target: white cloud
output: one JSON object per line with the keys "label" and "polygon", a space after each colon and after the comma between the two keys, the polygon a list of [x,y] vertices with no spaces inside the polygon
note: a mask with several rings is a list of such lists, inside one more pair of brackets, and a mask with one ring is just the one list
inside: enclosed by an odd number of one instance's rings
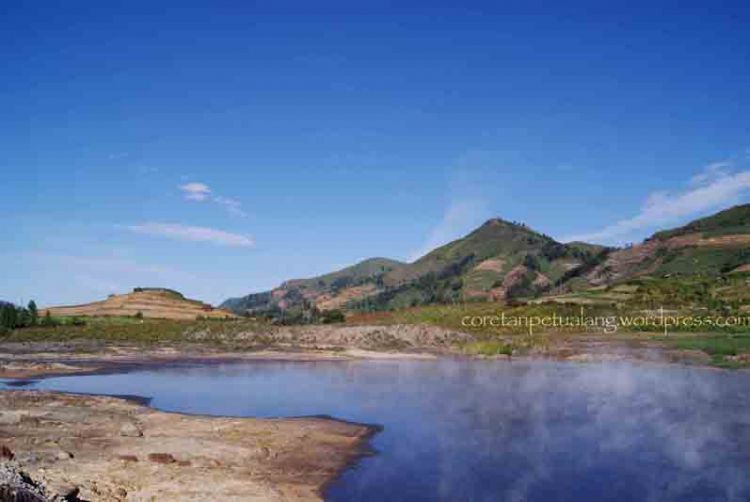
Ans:
{"label": "white cloud", "polygon": [[422,247],[414,252],[408,257],[409,261],[413,261],[426,254],[436,248],[460,237],[478,225],[487,216],[487,208],[485,202],[481,199],[473,199],[458,200],[451,202],[442,217],[440,221],[432,230],[428,238]]}
{"label": "white cloud", "polygon": [[195,182],[191,182],[177,187],[183,192],[184,196],[187,200],[198,201],[203,201],[207,199],[211,193],[210,188],[206,184]]}
{"label": "white cloud", "polygon": [[[412,262],[438,247],[462,237],[488,219],[488,215],[492,214],[487,200],[493,200],[504,193],[504,187],[497,185],[497,156],[492,152],[480,150],[470,150],[459,156],[455,162],[455,166],[447,174],[447,196],[448,204],[440,219],[430,231],[424,244],[410,254],[407,259]],[[493,193],[487,196],[488,187],[492,187]]]}
{"label": "white cloud", "polygon": [[234,247],[254,247],[254,241],[251,237],[206,227],[190,226],[172,223],[147,222],[141,224],[128,226],[127,228],[134,232],[141,234],[158,236],[185,241],[208,242],[219,245]]}
{"label": "white cloud", "polygon": [[230,214],[246,218],[247,214],[241,207],[241,202],[237,199],[214,194],[209,186],[203,183],[197,182],[192,182],[177,186],[183,193],[186,200],[201,202],[210,201],[215,203],[225,208]]}
{"label": "white cloud", "polygon": [[721,162],[717,162],[707,165],[702,172],[692,177],[690,181],[690,186],[702,186],[720,177],[730,175],[732,165],[731,162],[725,161]]}
{"label": "white cloud", "polygon": [[240,201],[236,199],[225,197],[220,196],[216,196],[213,200],[217,203],[225,207],[228,212],[232,214],[237,216],[246,217],[247,213],[242,209]]}
{"label": "white cloud", "polygon": [[688,217],[694,217],[705,212],[722,208],[737,202],[750,192],[750,170],[732,171],[733,162],[722,162],[707,165],[702,172],[691,178],[686,188],[678,192],[661,191],[652,193],[647,197],[638,214],[629,218],[623,219],[594,232],[570,236],[561,240],[566,241],[580,240],[616,244],[626,241],[628,237],[639,231],[656,228],[664,225],[675,224]]}

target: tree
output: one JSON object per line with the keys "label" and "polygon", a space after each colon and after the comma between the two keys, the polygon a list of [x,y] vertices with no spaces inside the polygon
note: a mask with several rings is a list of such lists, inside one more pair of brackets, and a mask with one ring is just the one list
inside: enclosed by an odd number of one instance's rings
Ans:
{"label": "tree", "polygon": [[47,310],[41,322],[42,326],[52,326],[54,325],[54,321],[52,318],[49,310]]}
{"label": "tree", "polygon": [[3,303],[0,312],[0,326],[9,329],[14,329],[17,325],[17,313],[16,306],[12,304],[8,303]]}
{"label": "tree", "polygon": [[29,315],[29,321],[31,325],[36,325],[38,322],[38,309],[36,304],[34,300],[30,300],[28,304],[27,308]]}

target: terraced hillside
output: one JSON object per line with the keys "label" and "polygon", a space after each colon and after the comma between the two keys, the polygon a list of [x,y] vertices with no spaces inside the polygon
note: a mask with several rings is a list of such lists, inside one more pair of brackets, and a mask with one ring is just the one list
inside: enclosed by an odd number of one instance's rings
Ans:
{"label": "terraced hillside", "polygon": [[466,236],[436,249],[412,263],[407,264],[382,258],[375,258],[327,275],[309,279],[288,281],[274,290],[225,301],[222,306],[238,313],[251,312],[272,312],[343,309],[360,310],[380,310],[436,303],[449,303],[467,301],[498,301],[520,296],[536,294],[558,286],[577,273],[588,270],[601,260],[608,248],[580,243],[562,244],[523,225],[496,218],[490,220]]}
{"label": "terraced hillside", "polygon": [[287,281],[274,290],[252,294],[243,297],[229,299],[222,303],[221,307],[240,313],[262,311],[298,309],[303,308],[316,308],[322,310],[330,310],[343,308],[352,300],[376,294],[384,289],[384,278],[388,273],[406,266],[403,262],[382,258],[371,258],[337,271],[316,277],[305,279],[295,279]]}
{"label": "terraced hillside", "polygon": [[49,307],[41,310],[41,314],[61,317],[72,316],[135,316],[140,315],[144,317],[153,318],[183,320],[194,320],[198,318],[220,318],[237,317],[231,312],[224,309],[218,309],[210,305],[197,300],[187,299],[180,293],[172,290],[161,288],[136,288],[133,292],[120,295],[111,295],[105,300],[79,305],[69,306]]}
{"label": "terraced hillside", "polygon": [[652,305],[679,305],[699,307],[724,307],[750,311],[750,205],[739,205],[674,229],[658,232],[640,244],[611,252],[602,263],[566,282],[559,294],[535,300],[585,304],[598,303]]}
{"label": "terraced hillside", "polygon": [[303,320],[316,312],[337,309],[365,311],[386,310],[421,305],[485,301],[529,300],[616,304],[633,301],[639,304],[648,304],[666,297],[688,304],[699,300],[743,307],[750,304],[746,277],[750,275],[750,205],[740,205],[674,229],[659,232],[638,245],[615,249],[582,242],[560,243],[523,225],[494,218],[464,237],[440,247],[411,263],[375,258],[324,276],[286,282],[276,289],[227,300],[221,306],[238,313],[290,314]]}
{"label": "terraced hillside", "polygon": [[363,310],[378,310],[436,303],[450,303],[468,301],[499,301],[541,293],[555,287],[584,267],[592,266],[607,248],[563,244],[524,225],[493,218],[466,236],[436,249],[411,264],[393,271],[384,277],[385,291],[350,305]]}
{"label": "terraced hillside", "polygon": [[641,244],[619,250],[610,254],[605,261],[584,276],[590,285],[597,286],[645,276],[660,277],[684,277],[693,276],[716,277],[730,273],[750,264],[750,204],[733,207],[709,217],[696,220],[681,227],[656,233]]}

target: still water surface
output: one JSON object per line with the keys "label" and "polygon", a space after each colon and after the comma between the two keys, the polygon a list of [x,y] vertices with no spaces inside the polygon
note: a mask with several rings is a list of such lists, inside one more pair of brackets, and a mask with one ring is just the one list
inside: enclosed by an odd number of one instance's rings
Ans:
{"label": "still water surface", "polygon": [[326,499],[333,501],[508,501],[750,500],[750,373],[627,364],[586,364],[445,360],[437,361],[273,362],[179,366],[120,374],[52,378],[34,383],[33,388],[89,393],[135,395],[152,398],[151,405],[162,410],[205,414],[261,417],[327,415],[352,421],[378,424],[385,428],[371,442],[377,454],[363,459],[329,488]]}

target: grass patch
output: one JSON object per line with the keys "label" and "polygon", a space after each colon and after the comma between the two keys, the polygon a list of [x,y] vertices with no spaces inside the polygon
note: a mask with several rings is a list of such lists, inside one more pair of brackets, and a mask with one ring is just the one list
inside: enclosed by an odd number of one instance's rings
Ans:
{"label": "grass patch", "polygon": [[737,369],[750,367],[750,333],[734,334],[712,334],[705,333],[699,334],[652,337],[669,348],[681,350],[701,351],[711,357],[710,365],[727,369]]}
{"label": "grass patch", "polygon": [[473,342],[465,345],[463,349],[467,354],[475,355],[494,356],[501,355],[512,356],[514,351],[512,343],[496,340],[488,340],[486,341]]}
{"label": "grass patch", "polygon": [[722,358],[725,356],[734,356],[746,353],[750,353],[750,334],[730,334],[712,335],[685,336],[679,337],[659,337],[660,341],[664,342],[677,349],[684,350],[700,350],[712,356],[717,356]]}

